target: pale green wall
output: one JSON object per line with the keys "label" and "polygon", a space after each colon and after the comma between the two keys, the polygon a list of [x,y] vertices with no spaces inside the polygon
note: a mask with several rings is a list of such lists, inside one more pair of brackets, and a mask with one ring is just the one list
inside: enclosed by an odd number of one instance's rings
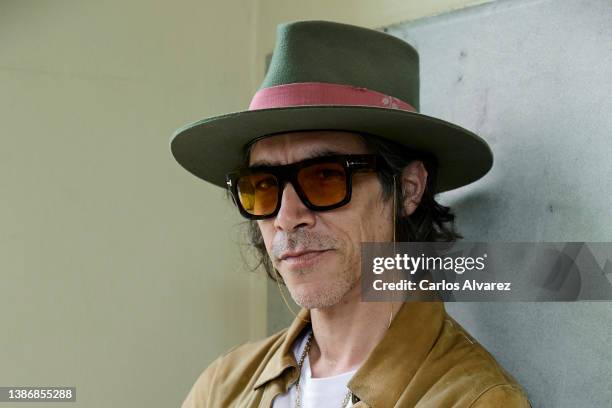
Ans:
{"label": "pale green wall", "polygon": [[265,282],[238,268],[241,263],[235,243],[236,230],[227,227],[240,221],[220,190],[205,184],[178,167],[168,150],[169,136],[175,128],[206,116],[244,108],[250,98],[252,48],[249,39],[254,17],[252,1],[44,1],[0,1],[0,308],[0,385],[76,385],[78,402],[69,407],[177,407],[203,368],[216,356],[235,344],[265,335]]}

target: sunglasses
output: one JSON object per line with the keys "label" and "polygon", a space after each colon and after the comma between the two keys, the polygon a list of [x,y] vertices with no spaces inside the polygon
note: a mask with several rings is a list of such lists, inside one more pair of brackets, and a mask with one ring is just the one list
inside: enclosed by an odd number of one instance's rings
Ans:
{"label": "sunglasses", "polygon": [[377,171],[382,165],[383,161],[378,155],[333,155],[314,158],[286,165],[250,167],[226,174],[226,184],[241,214],[246,218],[255,220],[264,219],[276,216],[280,208],[285,183],[290,182],[304,205],[311,210],[318,211],[324,211],[334,209],[347,204],[351,198],[353,174],[358,171]]}

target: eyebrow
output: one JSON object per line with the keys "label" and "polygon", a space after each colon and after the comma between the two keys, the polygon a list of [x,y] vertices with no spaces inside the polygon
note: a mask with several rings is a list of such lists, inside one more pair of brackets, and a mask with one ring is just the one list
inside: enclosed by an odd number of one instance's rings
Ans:
{"label": "eyebrow", "polygon": [[[322,157],[337,155],[348,154],[348,153],[335,150],[331,149],[318,149],[320,150],[315,150],[311,152],[305,157],[300,160],[301,161]],[[279,162],[271,161],[264,159],[258,160],[252,163],[248,166],[249,168],[256,167],[277,166],[282,164]]]}

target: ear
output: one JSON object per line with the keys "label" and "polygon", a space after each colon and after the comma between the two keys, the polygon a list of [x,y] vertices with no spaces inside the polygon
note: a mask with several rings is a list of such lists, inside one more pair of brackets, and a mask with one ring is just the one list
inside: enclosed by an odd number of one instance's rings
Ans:
{"label": "ear", "polygon": [[406,166],[402,172],[401,186],[404,198],[402,204],[405,216],[409,216],[415,211],[419,204],[426,187],[428,174],[421,160],[416,160]]}

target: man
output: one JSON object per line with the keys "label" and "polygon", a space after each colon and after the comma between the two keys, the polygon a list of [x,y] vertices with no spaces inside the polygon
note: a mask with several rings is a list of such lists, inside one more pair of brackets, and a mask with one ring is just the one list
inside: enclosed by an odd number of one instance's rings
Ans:
{"label": "man", "polygon": [[241,214],[252,221],[252,239],[271,278],[285,285],[301,310],[290,327],[266,339],[235,347],[214,361],[200,376],[183,403],[183,408],[202,407],[529,407],[528,399],[516,381],[445,312],[443,302],[361,302],[360,284],[361,274],[360,246],[362,242],[423,241],[453,241],[461,236],[453,230],[454,214],[434,200],[435,194],[468,184],[483,176],[492,167],[492,154],[485,141],[465,129],[418,113],[418,54],[404,41],[377,31],[332,22],[312,21],[281,25],[270,68],[248,111],[206,119],[177,131],[170,146],[175,157],[188,171],[211,183],[228,188]]}

